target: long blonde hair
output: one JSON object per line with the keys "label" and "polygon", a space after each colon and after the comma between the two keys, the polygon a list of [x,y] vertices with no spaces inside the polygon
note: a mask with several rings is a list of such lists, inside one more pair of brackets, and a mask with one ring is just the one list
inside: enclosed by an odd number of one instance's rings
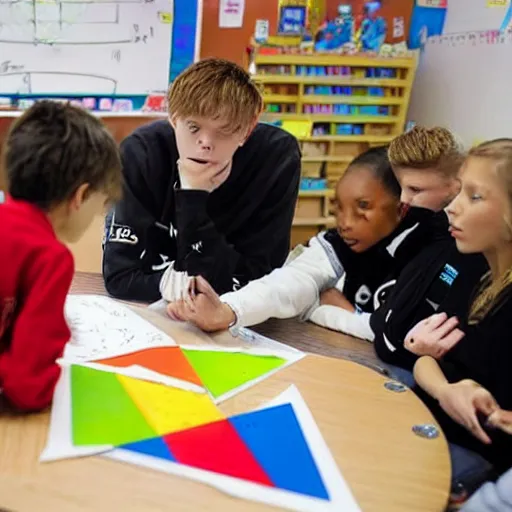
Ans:
{"label": "long blonde hair", "polygon": [[[483,278],[481,287],[470,308],[469,319],[469,324],[476,324],[485,318],[493,309],[499,305],[505,294],[509,291],[512,284],[512,266],[500,276],[493,280],[490,272]],[[512,139],[496,139],[485,142],[473,148],[469,152],[468,158],[476,157],[486,159],[495,163],[495,170],[507,191],[512,212]],[[512,226],[510,218],[504,219],[512,237]]]}
{"label": "long blonde hair", "polygon": [[425,169],[432,169],[442,174],[448,178],[455,178],[465,157],[464,150],[450,131],[441,127],[436,127],[429,129],[420,126],[416,126],[409,131],[395,138],[390,144],[388,152],[389,159],[394,170],[407,167],[420,170]]}

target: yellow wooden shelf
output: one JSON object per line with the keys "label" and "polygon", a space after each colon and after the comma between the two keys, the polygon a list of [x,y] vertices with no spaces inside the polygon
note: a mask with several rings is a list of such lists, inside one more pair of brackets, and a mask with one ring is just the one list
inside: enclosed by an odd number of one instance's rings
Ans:
{"label": "yellow wooden shelf", "polygon": [[373,78],[342,76],[312,76],[286,75],[258,74],[253,76],[254,81],[263,84],[298,84],[321,85],[355,86],[378,87],[407,87],[409,83],[405,80],[390,78]]}
{"label": "yellow wooden shelf", "polygon": [[289,95],[269,94],[264,94],[263,99],[265,103],[296,103],[300,100],[298,95]]}
{"label": "yellow wooden shelf", "polygon": [[359,115],[346,115],[324,114],[313,114],[279,113],[270,113],[264,112],[261,116],[261,120],[278,120],[305,121],[305,120],[318,123],[330,123],[353,124],[364,124],[368,123],[375,124],[390,124],[398,122],[398,117],[386,115],[377,116]]}
{"label": "yellow wooden shelf", "polygon": [[372,144],[374,143],[381,144],[385,144],[391,142],[395,137],[395,135],[319,135],[315,136],[302,137],[299,137],[299,140],[305,142],[359,142]]}
{"label": "yellow wooden shelf", "polygon": [[350,163],[354,157],[350,155],[320,155],[316,156],[303,156],[301,160],[304,162],[312,163],[313,162],[331,162]]}
{"label": "yellow wooden shelf", "polygon": [[334,197],[335,193],[336,192],[332,189],[325,189],[321,190],[299,190],[299,197],[303,197],[307,198],[312,197],[325,197],[330,198]]}
{"label": "yellow wooden shelf", "polygon": [[332,227],[335,223],[335,219],[332,215],[328,217],[315,217],[311,218],[307,217],[295,217],[293,220],[292,226],[321,226]]}
{"label": "yellow wooden shelf", "polygon": [[[325,135],[298,136],[305,153],[302,157],[303,176],[318,176],[320,167],[324,172],[329,190],[300,190],[296,216],[293,222],[292,237],[295,243],[302,243],[321,230],[335,225],[335,220],[330,211],[330,200],[334,195],[335,184],[355,155],[372,147],[389,144],[404,128],[418,56],[398,58],[382,58],[365,55],[299,54],[262,55],[257,53],[255,57],[256,73],[252,78],[265,89],[264,104],[285,104],[285,113],[270,112],[262,114],[262,121],[282,121],[285,129],[301,134],[308,134],[315,131],[316,127],[313,123],[325,123]],[[312,113],[302,114],[305,105],[336,105],[387,106],[390,115],[348,115]],[[299,75],[299,66],[330,67],[350,67],[352,75]],[[365,77],[368,68],[392,68],[396,70],[394,78]],[[336,133],[335,124],[345,124],[360,125],[360,135],[330,135]],[[318,89],[311,87],[316,85],[330,87],[332,93],[335,86],[351,86],[352,90],[342,95],[330,94],[317,94]],[[384,96],[357,95],[371,87],[384,88]],[[277,74],[270,66],[286,66],[287,74]],[[306,143],[316,143],[317,149],[308,148]]]}
{"label": "yellow wooden shelf", "polygon": [[254,59],[255,65],[301,65],[324,66],[370,67],[377,68],[398,68],[407,69],[416,67],[416,59],[414,56],[401,58],[391,58],[369,57],[365,55],[356,55],[352,56],[346,55],[320,54],[316,53],[312,54],[278,54],[270,55],[257,53]]}
{"label": "yellow wooden shelf", "polygon": [[404,99],[400,97],[390,97],[368,96],[327,95],[310,95],[306,94],[300,97],[303,104],[337,104],[364,105],[385,105],[383,106],[392,105],[403,105]]}

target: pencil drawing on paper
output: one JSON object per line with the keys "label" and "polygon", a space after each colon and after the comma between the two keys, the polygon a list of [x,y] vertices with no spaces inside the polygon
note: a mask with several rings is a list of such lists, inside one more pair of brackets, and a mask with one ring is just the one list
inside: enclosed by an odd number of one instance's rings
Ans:
{"label": "pencil drawing on paper", "polygon": [[90,360],[108,353],[122,353],[142,348],[175,345],[175,342],[164,333],[126,307],[106,297],[90,295],[70,295],[67,300],[65,310],[66,319],[72,333],[71,339],[66,350],[67,354],[75,359],[81,359]]}

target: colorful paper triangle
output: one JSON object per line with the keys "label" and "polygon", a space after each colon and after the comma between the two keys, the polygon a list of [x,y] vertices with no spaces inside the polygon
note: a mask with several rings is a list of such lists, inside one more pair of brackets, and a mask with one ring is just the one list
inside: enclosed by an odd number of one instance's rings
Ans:
{"label": "colorful paper triangle", "polygon": [[157,433],[149,424],[126,392],[116,375],[76,365],[71,365],[71,404],[72,440],[74,444],[79,446],[94,445],[110,445],[115,446],[142,439],[154,437]]}
{"label": "colorful paper triangle", "polygon": [[166,433],[175,432],[215,421],[224,417],[206,394],[179,389],[77,365],[71,365],[71,375],[72,439],[75,446],[94,445],[104,445],[117,446],[155,437]]}
{"label": "colorful paper triangle", "polygon": [[241,352],[206,350],[182,349],[186,357],[199,376],[204,385],[209,391],[213,397],[217,399],[223,395],[268,374],[286,364],[288,360],[276,356],[258,355]]}
{"label": "colorful paper triangle", "polygon": [[230,418],[158,438],[149,443],[122,446],[121,449],[151,456],[192,467],[291,492],[325,500],[330,498],[292,406],[285,404],[235,416]]}
{"label": "colorful paper triangle", "polygon": [[159,435],[186,429],[218,420],[225,417],[217,408],[206,393],[197,393],[181,389],[148,382],[123,376],[118,376],[119,380],[154,431]]}
{"label": "colorful paper triangle", "polygon": [[127,368],[131,366],[139,366],[163,375],[182,380],[197,385],[202,386],[201,380],[184,355],[181,349],[177,346],[173,347],[159,347],[146,349],[119,356],[93,361],[97,363],[122,368]]}
{"label": "colorful paper triangle", "polygon": [[285,404],[279,406],[235,416],[229,420],[267,474],[276,487],[326,500],[330,498],[326,489],[291,404]]}

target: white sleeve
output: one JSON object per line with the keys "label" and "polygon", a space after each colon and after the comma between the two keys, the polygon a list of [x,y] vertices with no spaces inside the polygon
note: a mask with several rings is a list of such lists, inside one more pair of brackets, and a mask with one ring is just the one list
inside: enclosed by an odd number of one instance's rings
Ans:
{"label": "white sleeve", "polygon": [[336,256],[332,247],[321,234],[311,240],[309,245],[303,252],[287,265],[274,271],[268,275],[249,283],[239,291],[224,294],[220,299],[233,309],[237,317],[236,327],[243,327],[255,325],[263,322],[270,318],[289,318],[303,315],[313,306],[317,304],[320,292],[328,288],[333,287],[343,274],[343,267]]}
{"label": "white sleeve", "polygon": [[363,313],[361,314],[353,313],[338,307],[330,305],[322,305],[315,309],[309,316],[309,320],[314,323],[332,330],[339,331],[352,336],[370,341],[374,341],[374,334],[370,326],[370,313]]}

